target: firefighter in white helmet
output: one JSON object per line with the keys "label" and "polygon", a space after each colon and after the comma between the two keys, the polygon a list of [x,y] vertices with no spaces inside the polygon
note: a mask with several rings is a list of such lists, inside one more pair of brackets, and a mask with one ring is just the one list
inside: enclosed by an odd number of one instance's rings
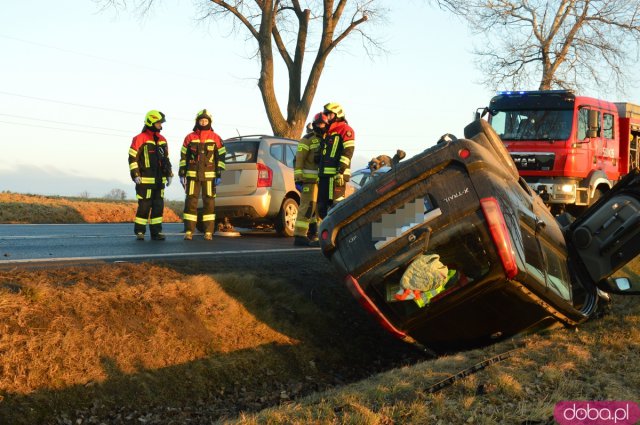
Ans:
{"label": "firefighter in white helmet", "polygon": [[355,145],[355,135],[353,129],[349,126],[342,108],[339,104],[331,102],[324,105],[324,113],[328,118],[330,124],[321,145],[321,155],[319,168],[318,201],[317,209],[319,221],[325,217],[329,209],[335,201],[344,198],[345,190],[345,184],[349,181],[351,173],[350,167]]}

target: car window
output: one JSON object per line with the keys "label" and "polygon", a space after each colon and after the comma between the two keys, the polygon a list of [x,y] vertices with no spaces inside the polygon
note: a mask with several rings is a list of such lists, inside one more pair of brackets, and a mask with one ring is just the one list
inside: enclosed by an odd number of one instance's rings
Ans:
{"label": "car window", "polygon": [[351,181],[360,186],[363,186],[366,182],[369,176],[369,174],[361,173],[359,174],[357,174],[351,177]]}
{"label": "car window", "polygon": [[566,257],[555,250],[544,241],[541,240],[541,246],[547,266],[547,284],[550,289],[566,300],[571,300],[571,287],[567,265]]}
{"label": "car window", "polygon": [[293,168],[294,166],[294,161],[296,156],[297,146],[293,144],[286,144],[285,147],[285,163],[288,167]]}
{"label": "car window", "polygon": [[566,300],[571,300],[571,288],[566,262],[566,257],[562,255],[551,247],[547,242],[540,238],[536,238],[528,227],[521,226],[522,232],[522,239],[525,256],[525,266],[529,275],[541,284],[553,291]]}
{"label": "car window", "polygon": [[609,139],[613,139],[614,137],[614,117],[612,114],[604,113],[603,124],[604,122],[603,130],[603,134],[604,138]]}
{"label": "car window", "polygon": [[257,156],[259,145],[259,141],[226,141],[225,144],[226,152],[225,161],[227,164],[232,163],[253,163],[257,162]]}
{"label": "car window", "polygon": [[275,143],[277,144],[272,144],[270,147],[270,155],[275,159],[282,163],[284,163],[283,157],[284,155],[284,148],[283,144],[279,144]]}

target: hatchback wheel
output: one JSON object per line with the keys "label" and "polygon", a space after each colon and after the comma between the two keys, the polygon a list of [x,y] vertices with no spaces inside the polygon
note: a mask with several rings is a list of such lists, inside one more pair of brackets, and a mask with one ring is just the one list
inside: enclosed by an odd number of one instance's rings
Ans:
{"label": "hatchback wheel", "polygon": [[283,203],[279,213],[274,222],[275,228],[278,234],[282,236],[292,237],[294,233],[295,224],[298,213],[298,204],[294,199],[286,198]]}

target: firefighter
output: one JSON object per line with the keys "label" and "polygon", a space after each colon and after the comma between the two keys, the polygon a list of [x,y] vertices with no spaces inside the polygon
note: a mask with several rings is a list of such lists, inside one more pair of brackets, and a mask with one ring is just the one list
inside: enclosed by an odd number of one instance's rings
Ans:
{"label": "firefighter", "polygon": [[353,129],[348,124],[342,107],[336,103],[327,103],[324,107],[324,114],[328,116],[329,127],[321,143],[320,154],[317,211],[318,223],[323,219],[334,202],[344,198],[345,184],[349,181],[351,172],[350,167],[355,145],[355,137]]}
{"label": "firefighter", "polygon": [[204,108],[196,114],[195,125],[192,132],[186,136],[181,151],[181,157],[179,167],[179,173],[180,181],[186,193],[185,205],[183,217],[185,228],[184,240],[192,240],[192,236],[196,226],[197,218],[197,206],[201,193],[203,201],[203,212],[202,218],[204,229],[204,240],[212,240],[215,222],[215,201],[216,187],[221,181],[221,174],[225,167],[225,161],[226,149],[219,135],[212,130],[212,115]]}
{"label": "firefighter", "polygon": [[317,240],[316,208],[318,189],[318,177],[319,151],[321,141],[329,125],[328,118],[324,113],[319,113],[314,116],[311,126],[311,130],[299,141],[296,154],[294,176],[296,187],[301,192],[300,208],[296,220],[294,234],[294,246],[311,246],[312,241]]}
{"label": "firefighter", "polygon": [[130,146],[128,159],[131,178],[136,183],[136,196],[138,200],[138,206],[134,223],[134,230],[137,240],[144,240],[146,227],[149,223],[151,239],[159,241],[166,240],[162,230],[162,224],[164,205],[164,188],[169,186],[173,176],[171,164],[169,158],[167,142],[165,137],[161,135],[162,125],[165,121],[165,116],[161,111],[153,110],[146,114],[144,126],[141,133],[134,137]]}

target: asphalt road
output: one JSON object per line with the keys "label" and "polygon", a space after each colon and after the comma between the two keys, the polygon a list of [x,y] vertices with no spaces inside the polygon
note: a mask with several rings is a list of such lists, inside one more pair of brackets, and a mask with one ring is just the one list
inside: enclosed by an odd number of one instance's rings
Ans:
{"label": "asphalt road", "polygon": [[244,231],[237,237],[221,236],[215,233],[213,241],[205,241],[197,231],[192,241],[183,241],[182,223],[168,223],[163,225],[163,231],[168,238],[164,241],[150,241],[148,232],[145,241],[137,241],[130,223],[116,224],[30,225],[4,224],[0,225],[0,267],[4,268],[25,265],[61,263],[78,263],[130,261],[166,260],[212,256],[240,256],[244,255],[309,250],[319,251],[319,248],[294,248],[292,239],[279,237],[273,233]]}

